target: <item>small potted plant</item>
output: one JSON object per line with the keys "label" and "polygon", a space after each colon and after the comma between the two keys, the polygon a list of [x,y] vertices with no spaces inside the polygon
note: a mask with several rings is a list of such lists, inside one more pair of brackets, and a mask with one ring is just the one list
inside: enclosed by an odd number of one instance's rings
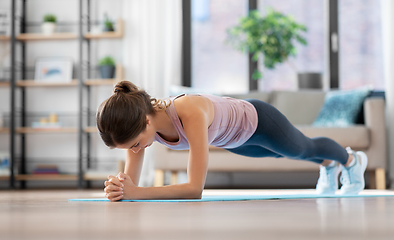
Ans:
{"label": "small potted plant", "polygon": [[114,31],[114,28],[113,23],[108,17],[106,13],[104,16],[105,17],[104,22],[104,26],[103,31],[106,32],[110,32]]}
{"label": "small potted plant", "polygon": [[[275,64],[286,62],[290,56],[296,56],[296,52],[295,41],[303,45],[307,45],[307,41],[301,34],[302,32],[306,32],[307,30],[305,26],[294,21],[292,17],[283,14],[274,10],[270,9],[265,17],[261,16],[258,10],[254,10],[249,12],[248,16],[240,18],[239,25],[227,29],[227,42],[233,45],[234,48],[240,51],[251,53],[253,61],[257,61],[260,55],[263,55],[263,64],[268,69],[272,69],[277,65]],[[256,69],[252,76],[256,80],[262,78],[263,76],[261,72]]]}
{"label": "small potted plant", "polygon": [[105,79],[109,79],[114,78],[115,68],[115,63],[114,59],[110,56],[107,56],[99,60],[99,67],[101,78]]}
{"label": "small potted plant", "polygon": [[43,34],[48,35],[54,34],[56,26],[57,18],[55,15],[51,14],[45,14],[43,18],[42,30]]}

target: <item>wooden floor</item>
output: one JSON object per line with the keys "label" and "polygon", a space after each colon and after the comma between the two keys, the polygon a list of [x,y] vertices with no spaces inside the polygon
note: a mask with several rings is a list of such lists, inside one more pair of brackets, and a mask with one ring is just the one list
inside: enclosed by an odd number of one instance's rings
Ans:
{"label": "wooden floor", "polygon": [[45,190],[18,190],[14,191],[0,191],[0,239],[115,239],[180,239],[184,240],[193,239],[240,239],[244,240],[255,239],[365,239],[394,239],[394,197],[364,198],[312,199],[244,201],[232,202],[164,203],[128,202],[124,203],[96,202],[67,202],[69,198],[103,197],[103,193],[99,191],[87,191],[67,190],[61,191]]}

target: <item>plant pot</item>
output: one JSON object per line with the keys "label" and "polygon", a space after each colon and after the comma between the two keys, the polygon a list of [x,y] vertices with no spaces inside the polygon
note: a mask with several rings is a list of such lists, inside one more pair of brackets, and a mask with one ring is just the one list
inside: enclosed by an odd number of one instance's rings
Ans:
{"label": "plant pot", "polygon": [[48,35],[50,35],[54,33],[56,28],[56,24],[51,22],[44,22],[41,27],[42,27],[42,30],[43,34]]}
{"label": "plant pot", "polygon": [[114,78],[115,68],[115,66],[108,65],[104,65],[99,67],[101,78],[106,79],[110,79]]}
{"label": "plant pot", "polygon": [[111,32],[115,31],[113,27],[114,26],[107,27],[109,26],[104,26],[103,31],[104,32]]}
{"label": "plant pot", "polygon": [[298,85],[299,89],[322,89],[323,85],[322,80],[322,75],[321,73],[317,73],[308,72],[304,73],[298,73]]}

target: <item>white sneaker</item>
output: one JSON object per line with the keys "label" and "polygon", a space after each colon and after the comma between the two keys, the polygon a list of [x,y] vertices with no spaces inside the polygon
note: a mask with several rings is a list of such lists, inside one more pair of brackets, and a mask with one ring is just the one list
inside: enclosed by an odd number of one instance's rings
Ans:
{"label": "white sneaker", "polygon": [[368,162],[367,155],[363,152],[359,151],[355,152],[348,147],[347,150],[349,154],[353,154],[355,160],[355,164],[350,167],[346,167],[342,166],[342,174],[340,179],[342,186],[340,190],[340,194],[346,195],[353,194],[357,194],[363,190],[365,186],[364,173],[366,169]]}
{"label": "white sneaker", "polygon": [[341,170],[341,167],[336,162],[335,166],[330,167],[328,166],[320,166],[320,170],[319,177],[316,187],[316,190],[317,194],[321,194],[328,195],[335,194],[336,190],[338,190],[338,176]]}

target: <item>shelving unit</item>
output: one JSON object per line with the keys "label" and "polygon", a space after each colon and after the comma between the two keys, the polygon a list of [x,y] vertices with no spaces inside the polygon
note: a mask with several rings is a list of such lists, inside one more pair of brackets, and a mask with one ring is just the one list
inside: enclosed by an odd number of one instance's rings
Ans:
{"label": "shelving unit", "polygon": [[[7,152],[6,147],[7,146],[5,145],[9,143],[9,140],[3,141],[4,137],[9,139],[10,132],[10,128],[8,126],[2,125],[0,128],[1,141],[0,142],[1,151]],[[2,93],[0,94],[2,94],[7,91],[11,92],[10,85],[10,83],[11,79],[7,76],[3,78],[3,75],[2,78],[0,82],[0,86]],[[9,181],[11,177],[8,172],[8,169],[0,169],[0,181]],[[0,35],[0,43],[1,45],[11,43],[11,37],[9,36],[4,35]],[[10,161],[10,152],[8,151],[9,158],[8,158]],[[6,109],[8,110],[5,110],[8,114],[10,110]],[[0,55],[4,55],[3,51]],[[11,7],[8,9],[6,10],[11,10]],[[0,119],[3,120],[5,123],[5,119]],[[3,159],[0,159],[0,163],[1,161]]]}
{"label": "shelving unit", "polygon": [[[11,25],[11,36],[0,36],[1,41],[11,41],[11,78],[10,82],[0,82],[0,87],[9,87],[12,93],[11,100],[11,124],[10,128],[0,128],[0,133],[9,133],[12,137],[10,146],[11,164],[11,168],[10,184],[11,188],[15,188],[15,181],[20,181],[22,189],[28,181],[78,181],[79,188],[83,187],[85,181],[106,179],[107,176],[94,174],[88,172],[84,174],[83,165],[84,158],[86,159],[89,167],[90,157],[90,133],[97,133],[97,128],[93,125],[89,115],[85,116],[86,111],[83,107],[83,100],[85,97],[90,98],[90,88],[95,86],[112,85],[123,78],[123,69],[121,65],[117,63],[116,70],[116,79],[98,79],[90,77],[90,68],[91,64],[90,53],[90,41],[96,41],[100,39],[121,39],[124,34],[122,19],[118,19],[116,23],[116,32],[111,32],[95,33],[90,31],[90,0],[79,0],[78,4],[80,8],[79,11],[78,28],[77,32],[56,33],[49,35],[38,33],[28,33],[26,30],[27,23],[26,16],[26,1],[20,0],[20,4],[16,4],[15,1],[11,1],[12,22]],[[26,69],[27,69],[26,56],[27,53],[25,44],[29,42],[40,41],[55,41],[78,41],[77,75],[70,82],[56,83],[35,81],[27,78]],[[26,90],[30,88],[63,88],[66,87],[77,91],[79,100],[77,126],[73,127],[45,128],[35,128],[27,126],[26,115]],[[28,159],[26,155],[26,137],[31,134],[43,134],[47,135],[56,134],[76,134],[78,139],[76,144],[78,144],[78,156],[76,174],[31,174],[27,173],[26,163]],[[14,173],[16,161],[16,142],[15,135],[20,135],[20,156],[17,156],[21,163],[18,173]],[[22,50],[18,54],[21,59],[21,77],[16,76],[16,61],[15,57],[17,52],[15,48],[17,44],[20,44]],[[84,75],[83,46],[85,42],[88,46],[88,77],[85,79]],[[21,122],[20,126],[15,126],[16,118],[16,102],[20,102],[21,114]],[[17,89],[21,92],[20,97],[20,101],[16,101],[16,93]],[[15,32],[15,23],[20,24],[20,33]],[[88,153],[84,155],[82,145],[88,146]],[[87,1],[87,11],[85,14],[83,10]],[[15,16],[16,12],[21,12],[23,16]],[[16,11],[16,5],[22,8],[21,11]],[[87,30],[84,34],[84,28],[87,24]],[[83,124],[85,117],[87,120],[87,124]],[[88,106],[87,113],[91,112]],[[0,175],[0,180],[5,178]],[[87,141],[83,140],[85,135]]]}
{"label": "shelving unit", "polygon": [[[86,155],[87,165],[87,171],[83,173],[83,179],[87,182],[87,186],[90,187],[90,181],[95,180],[106,180],[108,175],[104,173],[98,173],[95,171],[90,170],[91,164],[91,134],[97,134],[98,132],[97,127],[92,124],[92,120],[89,115],[90,111],[90,107],[91,89],[93,87],[102,86],[106,85],[113,86],[118,82],[123,79],[123,68],[121,64],[117,64],[115,72],[116,78],[114,79],[96,79],[90,78],[90,70],[88,73],[88,78],[83,80],[84,87],[86,88],[88,102],[87,105],[87,111],[88,115],[86,119],[86,127],[82,130],[86,137],[87,151]],[[91,56],[90,41],[104,39],[119,39],[123,38],[124,32],[124,25],[122,20],[118,18],[116,25],[116,31],[114,32],[99,33],[99,34],[90,33],[90,24],[88,24],[88,33],[84,34],[84,37],[87,43],[88,61],[90,64],[91,60]],[[118,161],[118,172],[122,164]]]}

